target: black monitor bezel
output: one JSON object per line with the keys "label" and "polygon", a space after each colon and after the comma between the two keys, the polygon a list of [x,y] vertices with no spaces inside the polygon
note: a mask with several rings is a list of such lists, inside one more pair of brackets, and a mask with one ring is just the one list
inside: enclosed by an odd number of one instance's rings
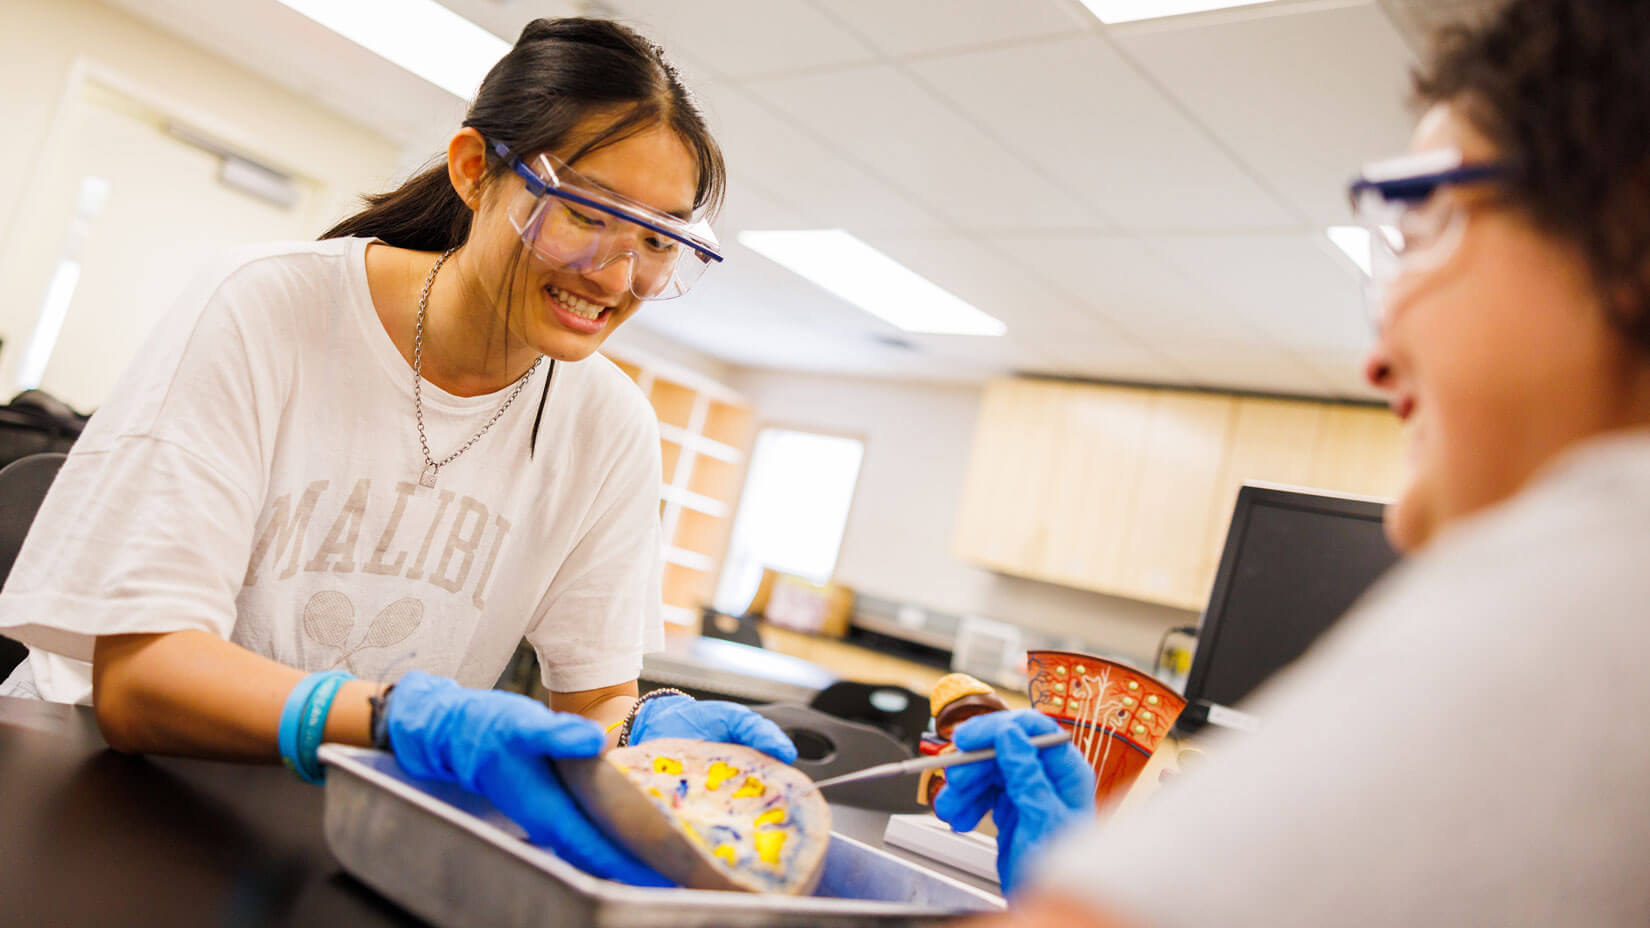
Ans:
{"label": "black monitor bezel", "polygon": [[1239,489],[1210,595],[1200,619],[1198,637],[1193,659],[1182,693],[1187,704],[1175,726],[1177,735],[1191,734],[1201,729],[1207,717],[1207,704],[1203,699],[1203,690],[1217,649],[1226,599],[1230,595],[1242,543],[1251,513],[1257,505],[1272,505],[1319,513],[1360,518],[1381,524],[1388,501],[1376,498],[1260,483],[1246,483]]}

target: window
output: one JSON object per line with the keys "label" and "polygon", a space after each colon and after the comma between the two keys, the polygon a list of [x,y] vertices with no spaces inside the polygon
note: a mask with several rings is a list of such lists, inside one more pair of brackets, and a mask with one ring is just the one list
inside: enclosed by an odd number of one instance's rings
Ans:
{"label": "window", "polygon": [[715,599],[716,609],[741,614],[755,593],[765,567],[821,582],[829,581],[835,567],[864,451],[863,442],[853,439],[769,427],[758,433]]}

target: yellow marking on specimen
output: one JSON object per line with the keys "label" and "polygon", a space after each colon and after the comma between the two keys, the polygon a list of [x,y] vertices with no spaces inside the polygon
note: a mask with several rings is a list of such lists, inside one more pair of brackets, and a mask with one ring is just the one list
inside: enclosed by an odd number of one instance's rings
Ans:
{"label": "yellow marking on specimen", "polygon": [[787,818],[786,811],[782,808],[774,808],[756,817],[754,824],[757,828],[766,825],[783,825]]}
{"label": "yellow marking on specimen", "polygon": [[755,777],[746,777],[742,786],[733,794],[733,798],[759,797],[765,793],[765,786],[761,780]]}
{"label": "yellow marking on specimen", "polygon": [[739,771],[723,762],[717,761],[710,766],[707,774],[706,789],[710,791],[715,791],[727,780],[738,775]]}
{"label": "yellow marking on specimen", "polygon": [[664,800],[664,796],[658,788],[654,787],[650,787],[648,790],[649,794],[661,800]]}
{"label": "yellow marking on specimen", "polygon": [[682,765],[680,761],[670,758],[662,756],[654,757],[653,766],[653,772],[658,773],[675,775],[682,773]]}
{"label": "yellow marking on specimen", "polygon": [[687,826],[682,829],[693,842],[701,846],[706,846],[704,838],[697,829],[691,826]]}
{"label": "yellow marking on specimen", "polygon": [[728,843],[724,843],[717,846],[712,852],[714,856],[726,862],[730,867],[736,865],[736,855],[734,846]]}
{"label": "yellow marking on specimen", "polygon": [[769,830],[758,832],[754,835],[754,842],[758,856],[762,861],[771,865],[778,865],[780,852],[787,838],[787,833],[782,830]]}

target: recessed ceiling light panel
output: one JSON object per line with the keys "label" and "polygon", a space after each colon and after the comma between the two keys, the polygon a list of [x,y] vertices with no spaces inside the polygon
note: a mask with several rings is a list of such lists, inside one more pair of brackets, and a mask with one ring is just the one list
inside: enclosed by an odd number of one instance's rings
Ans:
{"label": "recessed ceiling light panel", "polygon": [[468,102],[489,70],[510,49],[512,44],[453,12],[435,0],[279,0],[282,4]]}
{"label": "recessed ceiling light panel", "polygon": [[791,231],[743,231],[737,236],[740,243],[831,293],[905,331],[924,334],[999,336],[1007,332],[1005,323],[976,308],[845,231],[830,229]]}
{"label": "recessed ceiling light panel", "polygon": [[1082,0],[1085,6],[1104,23],[1113,24],[1166,17],[1273,2],[1275,0]]}

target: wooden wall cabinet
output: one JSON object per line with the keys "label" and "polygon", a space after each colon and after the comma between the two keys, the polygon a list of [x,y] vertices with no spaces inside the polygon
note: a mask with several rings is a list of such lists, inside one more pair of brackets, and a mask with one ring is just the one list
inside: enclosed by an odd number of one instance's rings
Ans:
{"label": "wooden wall cabinet", "polygon": [[1054,444],[1061,428],[1056,416],[1064,387],[1016,381],[997,382],[984,395],[973,447],[963,509],[957,530],[958,543],[982,564],[1011,572],[1015,566],[1041,564],[1049,545],[1041,516],[1053,503],[1053,495],[1043,478],[1041,463],[1055,454]]}
{"label": "wooden wall cabinet", "polygon": [[1136,597],[1191,608],[1199,608],[1208,593],[1197,543],[1203,539],[1216,491],[1233,401],[1229,396],[1157,390],[1152,397],[1151,427],[1146,437],[1124,527],[1127,532],[1115,587]]}
{"label": "wooden wall cabinet", "polygon": [[1246,481],[1265,481],[1377,496],[1395,494],[1403,477],[1399,422],[1383,409],[1155,389],[1010,379],[986,385],[955,535],[955,550],[961,558],[1002,572],[1190,609],[1202,608],[1219,559],[1237,490]]}
{"label": "wooden wall cabinet", "polygon": [[711,601],[729,538],[734,511],[743,485],[746,458],[754,435],[754,416],[750,407],[738,393],[701,375],[639,355],[609,354],[610,359],[630,376],[652,403],[659,420],[662,462],[660,515],[662,528],[664,568],[662,579],[663,612],[668,622],[697,628],[700,607]]}

